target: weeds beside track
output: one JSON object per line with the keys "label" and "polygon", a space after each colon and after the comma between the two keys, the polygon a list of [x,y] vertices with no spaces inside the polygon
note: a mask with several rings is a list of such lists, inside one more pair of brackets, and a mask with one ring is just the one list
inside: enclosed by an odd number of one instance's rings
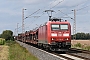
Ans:
{"label": "weeds beside track", "polygon": [[14,41],[7,41],[6,44],[7,45],[9,46],[9,60],[38,60],[38,59],[27,51],[26,48],[22,47],[17,43]]}

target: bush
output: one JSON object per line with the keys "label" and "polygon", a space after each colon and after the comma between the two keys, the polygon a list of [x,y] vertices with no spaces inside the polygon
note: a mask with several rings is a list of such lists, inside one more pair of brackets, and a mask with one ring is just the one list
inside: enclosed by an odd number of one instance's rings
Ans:
{"label": "bush", "polygon": [[89,50],[90,52],[90,46],[86,46],[85,49],[85,50]]}
{"label": "bush", "polygon": [[74,46],[78,47],[82,47],[83,46],[79,43],[75,44]]}
{"label": "bush", "polygon": [[89,50],[90,52],[90,46],[86,45],[81,45],[80,43],[76,43],[78,44],[72,45],[72,47],[77,48],[79,48],[85,50]]}
{"label": "bush", "polygon": [[5,43],[5,39],[0,38],[0,45],[4,45]]}

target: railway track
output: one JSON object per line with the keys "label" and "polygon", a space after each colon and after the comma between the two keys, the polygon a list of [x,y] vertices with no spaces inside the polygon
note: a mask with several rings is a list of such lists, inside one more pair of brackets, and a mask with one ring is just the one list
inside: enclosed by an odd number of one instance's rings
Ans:
{"label": "railway track", "polygon": [[58,52],[51,52],[51,53],[63,58],[67,60],[90,60],[89,58],[87,58],[73,54],[66,52],[62,53]]}
{"label": "railway track", "polygon": [[75,58],[77,57],[70,58],[71,56],[67,54],[59,54],[54,52],[53,54],[54,54],[67,60],[76,60],[74,58],[81,60],[80,58]]}
{"label": "railway track", "polygon": [[[79,49],[73,48],[72,48],[68,51],[63,53],[57,52],[49,52],[51,53],[63,58],[67,59],[68,60],[90,60],[90,51],[86,50]],[[48,52],[50,51],[46,51]]]}
{"label": "railway track", "polygon": [[85,50],[74,48],[69,49],[72,51],[82,52],[83,53],[90,54],[90,51],[86,50]]}
{"label": "railway track", "polygon": [[[83,51],[83,55],[79,55],[82,54],[82,51],[81,50],[78,50],[73,48],[73,49],[70,49],[70,51],[62,53],[62,52],[51,52],[51,51],[46,51],[47,50],[40,49],[36,47],[33,48],[33,47],[30,48],[30,47],[29,47],[31,45],[25,44],[26,43],[18,42],[22,46],[23,45],[27,50],[34,49],[32,50],[34,52],[35,51],[35,53],[34,54],[38,54],[36,57],[38,57],[38,55],[39,55],[39,58],[41,58],[40,60],[48,60],[49,59],[49,60],[90,60],[90,57],[89,56],[90,56],[90,54],[87,51]],[[88,57],[85,57],[84,54],[88,54]],[[46,57],[46,58],[43,58],[43,57]],[[38,51],[40,52],[38,53]],[[41,54],[43,54],[42,56]],[[84,52],[87,52],[87,53]],[[29,46],[27,47],[27,46]],[[24,45],[25,45],[25,46]],[[37,52],[36,52],[37,51]]]}
{"label": "railway track", "polygon": [[80,49],[72,48],[71,47],[70,51],[69,51],[65,53],[69,54],[73,56],[79,57],[86,60],[90,60],[90,51]]}

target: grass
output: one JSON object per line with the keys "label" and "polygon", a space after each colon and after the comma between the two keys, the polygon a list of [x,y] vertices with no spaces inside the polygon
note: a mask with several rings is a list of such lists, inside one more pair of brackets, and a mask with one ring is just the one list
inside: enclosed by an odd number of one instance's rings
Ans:
{"label": "grass", "polygon": [[10,46],[9,47],[9,60],[38,60],[38,58],[37,58],[30,53],[24,48],[19,45],[19,44],[14,41],[7,41],[6,45]]}
{"label": "grass", "polygon": [[9,57],[8,53],[9,54],[8,50],[9,52],[9,47],[4,45],[0,45],[0,60],[8,60],[8,55]]}
{"label": "grass", "polygon": [[78,43],[73,46],[77,47],[81,47],[83,46],[79,43]]}
{"label": "grass", "polygon": [[72,48],[77,48],[90,51],[90,46],[86,45],[83,45],[79,43],[72,45]]}

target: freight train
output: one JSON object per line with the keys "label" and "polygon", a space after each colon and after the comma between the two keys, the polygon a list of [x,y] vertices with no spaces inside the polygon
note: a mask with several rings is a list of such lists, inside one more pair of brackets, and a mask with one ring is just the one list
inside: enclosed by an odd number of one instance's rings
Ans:
{"label": "freight train", "polygon": [[69,49],[71,46],[71,26],[69,22],[67,20],[63,21],[60,19],[58,19],[54,18],[56,19],[51,19],[43,25],[38,28],[33,30],[27,31],[24,33],[18,34],[17,40],[27,43],[29,43],[37,45],[39,47],[40,47],[53,51],[60,51],[64,50],[64,51]]}

